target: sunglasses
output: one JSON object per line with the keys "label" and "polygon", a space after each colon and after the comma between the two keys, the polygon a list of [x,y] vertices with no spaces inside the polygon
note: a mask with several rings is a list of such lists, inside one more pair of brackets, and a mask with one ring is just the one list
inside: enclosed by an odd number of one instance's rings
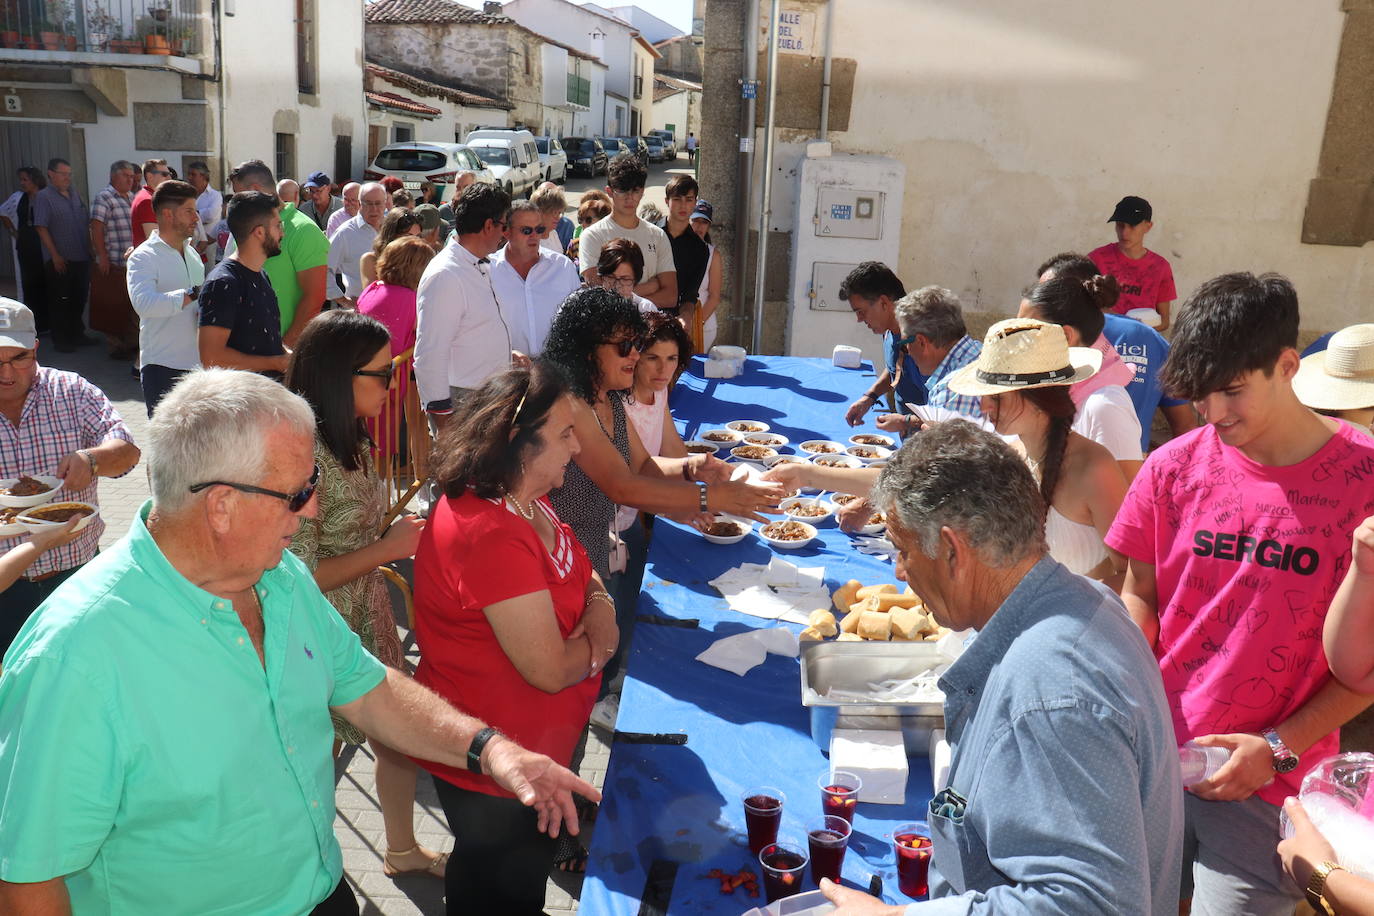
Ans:
{"label": "sunglasses", "polygon": [[213,486],[225,486],[238,491],[253,494],[269,496],[285,501],[290,512],[297,513],[308,503],[316,491],[321,469],[316,465],[306,486],[298,492],[291,494],[255,486],[224,481],[210,481],[196,484],[189,487],[189,492],[194,494]]}
{"label": "sunglasses", "polygon": [[642,351],[644,347],[644,341],[639,338],[630,337],[617,340],[602,341],[604,343],[616,347],[617,354],[622,358],[628,357],[634,351]]}
{"label": "sunglasses", "polygon": [[547,231],[548,227],[544,225],[539,225],[534,227],[526,226],[519,227],[519,231],[522,235],[529,236],[536,233],[541,235]]}
{"label": "sunglasses", "polygon": [[389,387],[394,377],[395,371],[395,364],[389,364],[385,369],[375,370],[366,370],[362,369],[354,370],[352,374],[356,376],[366,376],[383,380]]}

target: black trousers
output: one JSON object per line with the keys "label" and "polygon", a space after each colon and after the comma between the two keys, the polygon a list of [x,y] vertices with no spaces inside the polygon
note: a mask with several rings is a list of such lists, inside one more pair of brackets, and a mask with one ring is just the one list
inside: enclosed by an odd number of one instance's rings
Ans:
{"label": "black trousers", "polygon": [[310,916],[359,916],[360,912],[356,897],[348,884],[346,877],[341,879],[339,883],[329,897],[316,906],[311,912]]}
{"label": "black trousers", "polygon": [[74,346],[85,336],[85,325],[83,319],[90,284],[90,261],[66,261],[66,271],[59,273],[49,261],[45,266],[49,308],[49,317],[55,346],[62,347]]}
{"label": "black trousers", "polygon": [[155,364],[142,366],[140,377],[147,413],[150,419],[157,405],[179,379],[189,371],[174,369]]}
{"label": "black trousers", "polygon": [[37,583],[21,578],[0,594],[0,659],[4,655],[31,614],[41,604],[80,567],[73,567]]}
{"label": "black trousers", "polygon": [[49,313],[46,274],[41,251],[26,251],[21,246],[18,257],[20,276],[23,289],[22,301],[34,312],[36,329],[40,333],[50,330]]}
{"label": "black trousers", "polygon": [[436,776],[432,778],[451,830],[455,836],[455,845],[447,865],[445,883],[447,915],[463,914],[501,914],[505,916],[543,916],[547,878],[554,856],[557,841],[538,831],[536,811],[513,799],[464,790]]}

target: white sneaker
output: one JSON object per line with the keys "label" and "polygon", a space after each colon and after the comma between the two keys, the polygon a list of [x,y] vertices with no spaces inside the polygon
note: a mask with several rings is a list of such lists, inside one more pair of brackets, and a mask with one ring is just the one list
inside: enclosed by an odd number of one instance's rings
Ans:
{"label": "white sneaker", "polygon": [[596,703],[591,711],[590,718],[591,723],[609,732],[613,732],[618,716],[619,698],[614,694],[608,694]]}

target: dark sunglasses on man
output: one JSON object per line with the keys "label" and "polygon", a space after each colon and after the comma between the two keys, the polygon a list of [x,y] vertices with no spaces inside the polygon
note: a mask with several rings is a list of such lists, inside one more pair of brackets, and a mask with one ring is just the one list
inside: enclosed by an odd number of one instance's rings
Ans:
{"label": "dark sunglasses on man", "polygon": [[541,235],[547,231],[548,227],[544,225],[532,226],[523,226],[519,227],[519,231],[522,235],[529,236],[536,233]]}
{"label": "dark sunglasses on man", "polygon": [[269,496],[286,501],[290,513],[300,512],[310,500],[317,488],[321,469],[316,465],[306,486],[298,492],[292,494],[245,484],[223,481],[210,481],[196,484],[189,487],[189,492],[194,494],[214,486],[223,486],[246,493]]}

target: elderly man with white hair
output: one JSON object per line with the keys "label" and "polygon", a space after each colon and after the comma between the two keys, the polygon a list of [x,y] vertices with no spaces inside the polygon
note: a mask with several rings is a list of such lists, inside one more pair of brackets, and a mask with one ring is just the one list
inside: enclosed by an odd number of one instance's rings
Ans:
{"label": "elderly man with white hair", "polygon": [[[366,285],[362,277],[360,264],[362,256],[372,250],[379,229],[388,209],[389,197],[384,186],[377,182],[368,182],[360,189],[360,208],[357,215],[344,222],[330,238],[330,250],[328,264],[328,298],[341,307],[352,308]],[[342,288],[337,280],[341,273],[343,279]]]}
{"label": "elderly man with white hair", "polygon": [[1172,721],[1154,656],[1117,597],[1101,584],[1075,575],[1047,555],[1044,533],[1045,508],[1029,467],[999,436],[953,419],[926,430],[904,445],[880,476],[873,495],[899,553],[896,572],[922,597],[937,623],[956,630],[977,629],[977,636],[940,679],[948,738],[954,750],[948,780],[928,806],[931,838],[930,902],[893,907],[825,880],[820,887],[844,916],[919,914],[1145,914],[1171,916],[1176,913],[1183,847],[1183,795]]}
{"label": "elderly man with white hair", "polygon": [[572,791],[597,799],[596,790],[546,757],[527,751],[368,654],[321,593],[304,564],[285,549],[305,517],[315,513],[314,417],[305,400],[255,373],[215,369],[188,374],[160,403],[148,427],[151,500],[143,506],[126,536],[65,583],[26,625],[5,660],[0,688],[0,913],[357,914],[335,836],[331,710],[402,752],[489,774],[538,811],[540,828],[556,835],[563,823],[575,831]]}
{"label": "elderly man with white hair", "polygon": [[357,214],[360,208],[360,197],[361,183],[350,181],[344,185],[341,191],[341,207],[330,214],[325,230],[327,236],[332,236],[342,224]]}

